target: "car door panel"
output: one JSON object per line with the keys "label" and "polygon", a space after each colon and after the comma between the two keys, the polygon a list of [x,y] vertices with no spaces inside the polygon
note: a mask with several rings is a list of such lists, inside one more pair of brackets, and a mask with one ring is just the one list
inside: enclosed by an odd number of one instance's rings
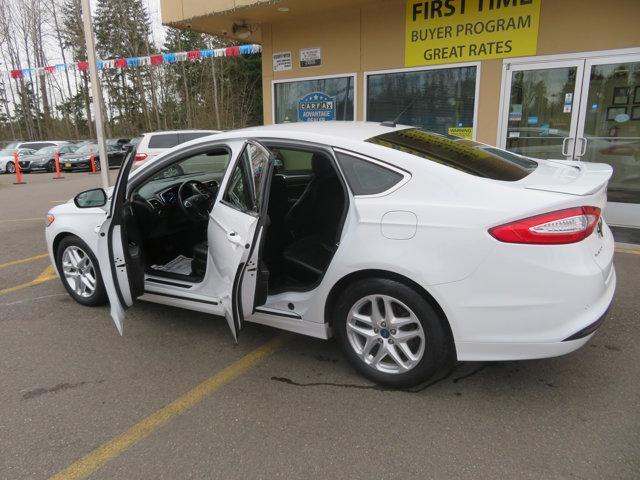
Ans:
{"label": "car door panel", "polygon": [[260,269],[255,268],[259,263],[260,246],[267,217],[266,210],[270,178],[272,174],[273,164],[270,153],[262,146],[256,142],[248,141],[238,156],[231,165],[224,192],[220,195],[210,214],[211,220],[209,224],[208,240],[214,266],[222,283],[220,299],[229,328],[236,341],[243,324],[244,317],[253,314],[256,285],[265,283],[259,281]]}
{"label": "car door panel", "polygon": [[125,310],[132,305],[135,299],[143,293],[144,275],[140,245],[131,210],[126,198],[128,178],[133,162],[133,150],[128,150],[126,163],[120,171],[113,191],[109,213],[99,230],[97,254],[100,270],[111,308],[111,315],[118,331],[122,336],[125,314]]}

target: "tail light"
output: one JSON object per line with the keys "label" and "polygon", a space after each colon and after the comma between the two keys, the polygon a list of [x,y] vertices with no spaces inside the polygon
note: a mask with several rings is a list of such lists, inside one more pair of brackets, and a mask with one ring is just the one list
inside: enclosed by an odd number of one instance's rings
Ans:
{"label": "tail light", "polygon": [[601,210],[597,207],[586,206],[565,209],[530,217],[491,228],[488,232],[497,240],[508,243],[531,244],[565,244],[578,242],[589,236],[595,229],[600,217]]}
{"label": "tail light", "polygon": [[146,159],[147,158],[147,154],[143,153],[137,153],[135,156],[134,160],[137,161],[142,161]]}

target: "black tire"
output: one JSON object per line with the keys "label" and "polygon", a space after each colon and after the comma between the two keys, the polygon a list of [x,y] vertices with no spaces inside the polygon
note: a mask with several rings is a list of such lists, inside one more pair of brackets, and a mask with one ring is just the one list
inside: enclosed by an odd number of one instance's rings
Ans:
{"label": "black tire", "polygon": [[95,161],[95,166],[96,172],[100,171],[101,168],[100,163],[100,162],[97,158]]}
{"label": "black tire", "polygon": [[47,165],[47,171],[51,173],[53,173],[56,171],[55,164],[55,160],[50,160]]}
{"label": "black tire", "polygon": [[[408,388],[424,383],[448,366],[454,358],[453,347],[443,324],[444,320],[426,299],[412,288],[398,281],[381,278],[370,278],[361,280],[349,285],[338,298],[333,311],[333,327],[335,336],[350,364],[361,374],[377,384],[395,388]],[[424,332],[424,351],[421,358],[414,367],[404,373],[391,373],[383,372],[365,363],[352,347],[347,334],[347,323],[350,310],[360,300],[371,295],[380,295],[392,297],[407,306],[416,316]],[[379,343],[391,341],[378,339]]]}
{"label": "black tire", "polygon": [[14,162],[11,161],[6,164],[5,169],[6,173],[10,174],[14,174],[15,172],[15,167]]}
{"label": "black tire", "polygon": [[[77,236],[69,235],[61,240],[57,248],[55,256],[57,269],[60,274],[61,280],[65,288],[73,299],[80,304],[87,306],[100,306],[105,304],[108,300],[97,259],[87,244]],[[64,251],[70,246],[75,246],[81,248],[88,256],[93,264],[96,275],[96,287],[92,295],[87,297],[83,297],[77,294],[71,287],[64,276],[62,265],[62,258]]]}

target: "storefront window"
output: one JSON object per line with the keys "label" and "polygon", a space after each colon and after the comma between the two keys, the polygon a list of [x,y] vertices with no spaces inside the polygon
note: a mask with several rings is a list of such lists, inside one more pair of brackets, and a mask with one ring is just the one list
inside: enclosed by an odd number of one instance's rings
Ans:
{"label": "storefront window", "polygon": [[307,121],[354,120],[354,77],[350,76],[327,78],[274,83],[275,123]]}
{"label": "storefront window", "polygon": [[590,78],[584,130],[585,141],[583,161],[609,163],[613,168],[613,175],[609,184],[608,195],[610,201],[626,203],[640,203],[640,62],[593,66]]}
{"label": "storefront window", "polygon": [[395,120],[399,123],[420,127],[425,130],[445,134],[451,134],[471,138],[473,126],[476,80],[476,66],[446,68],[390,73],[372,74],[367,77],[367,106],[366,115],[368,121],[384,121]]}

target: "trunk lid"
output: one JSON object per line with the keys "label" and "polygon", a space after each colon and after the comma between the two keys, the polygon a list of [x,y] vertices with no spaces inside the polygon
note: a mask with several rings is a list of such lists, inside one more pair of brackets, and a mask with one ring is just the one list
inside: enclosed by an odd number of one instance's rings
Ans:
{"label": "trunk lid", "polygon": [[599,163],[592,163],[564,160],[536,160],[539,164],[535,171],[534,171],[520,182],[525,188],[580,196],[591,195],[605,188],[614,171],[610,165]]}

